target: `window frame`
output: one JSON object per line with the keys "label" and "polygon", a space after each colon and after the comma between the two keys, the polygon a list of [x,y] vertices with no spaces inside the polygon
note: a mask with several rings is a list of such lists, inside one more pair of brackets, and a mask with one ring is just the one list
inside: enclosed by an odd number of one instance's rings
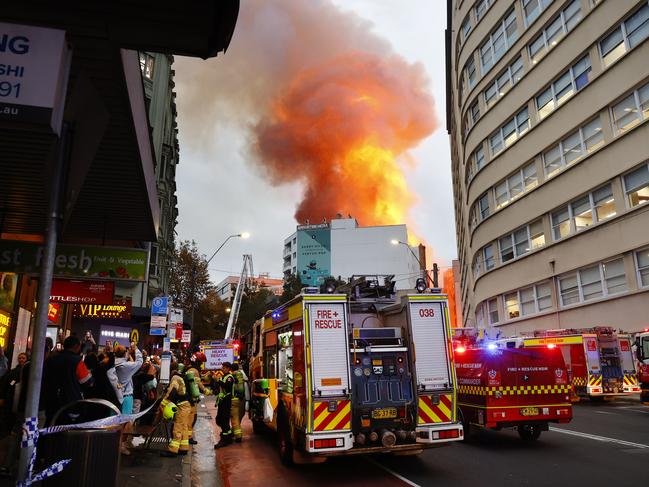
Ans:
{"label": "window frame", "polygon": [[[597,116],[573,131],[564,136],[559,142],[541,152],[541,157],[543,165],[543,170],[546,180],[556,176],[567,168],[576,163],[591,153],[599,149],[604,142],[601,119],[598,114]],[[581,156],[572,160],[568,163],[565,156],[566,152],[565,141],[576,134],[579,132]],[[584,130],[595,121],[599,122],[599,129],[595,132],[601,134],[601,141],[597,143],[589,149],[586,142],[592,140],[595,136],[585,137]],[[548,169],[548,164],[546,158],[546,154],[558,148],[559,154],[559,166],[551,173]]]}
{"label": "window frame", "polygon": [[[502,17],[495,28],[491,30],[485,41],[477,49],[480,60],[481,75],[483,76],[490,71],[493,67],[509,50],[519,37],[516,12],[515,8],[511,8]],[[504,45],[504,49],[499,54],[496,50],[496,42],[502,34]],[[507,36],[507,30],[512,24],[516,27],[512,36]],[[484,63],[485,53],[488,53],[492,63],[488,65]],[[486,52],[484,48],[488,48]]]}
{"label": "window frame", "polygon": [[[640,90],[649,90],[649,83],[645,83],[623,97],[614,104],[610,105],[609,110],[615,138],[618,137],[626,133],[649,119],[649,96],[645,103],[647,107],[644,111],[640,97]],[[637,115],[634,122],[621,129],[619,128],[617,123],[621,118],[616,120],[614,109],[632,96],[633,97],[635,113]]]}
{"label": "window frame", "polygon": [[[492,159],[509,147],[531,129],[531,124],[528,104],[525,106],[509,119],[495,132],[490,135],[488,139],[489,141],[489,145],[490,155]],[[518,118],[523,112],[527,112],[526,124],[527,126],[526,130],[521,131],[520,128],[522,124],[518,122]],[[494,153],[492,141],[493,137],[498,137],[500,142],[499,143],[500,149]],[[505,133],[505,130],[512,122],[514,125],[514,131]],[[512,141],[507,144],[507,140],[513,135],[511,134],[516,134],[516,137]]]}
{"label": "window frame", "polygon": [[[538,175],[536,169],[536,165],[535,161],[533,161],[523,166],[516,172],[511,174],[493,187],[493,195],[495,207],[495,211],[503,208],[532,189],[538,186]],[[516,176],[520,176],[522,188],[521,192],[514,196],[512,194],[510,184],[510,180]],[[526,184],[527,176],[526,178],[525,170],[531,167],[534,169],[535,183],[528,188]],[[507,196],[507,200],[500,204],[498,202],[498,195],[496,188],[503,184],[505,185],[505,193]]]}
{"label": "window frame", "polygon": [[[649,199],[643,202],[633,205],[631,202],[630,192],[627,185],[626,177],[632,173],[639,170],[644,166],[649,173],[649,160],[627,172],[622,175],[622,179],[623,189],[625,197],[625,208],[630,209],[640,207],[648,203],[649,203]],[[643,189],[649,187],[649,185],[645,185],[634,189],[633,193],[636,193]]]}
{"label": "window frame", "polygon": [[[485,303],[487,307],[487,320],[490,325],[500,324],[499,310],[498,307],[498,300],[496,296],[487,300]],[[492,313],[496,312],[496,320],[492,322]],[[495,309],[491,309],[491,303],[495,303]]]}
{"label": "window frame", "polygon": [[[608,186],[610,191],[610,195],[614,204],[615,201],[612,189],[612,183],[609,182],[599,187],[594,189],[588,193],[575,198],[563,205],[550,212],[550,221],[552,232],[552,237],[555,242],[566,238],[572,235],[588,229],[600,223],[608,220],[616,216],[618,212],[615,212],[606,218],[600,219],[597,214],[597,207],[595,203],[594,193]],[[591,224],[578,230],[576,223],[574,209],[575,204],[588,196],[589,209],[591,216]],[[570,231],[565,235],[557,238],[555,230],[559,225],[555,224],[555,214],[564,211],[564,208],[567,208],[568,214],[568,220],[570,224]],[[566,220],[562,220],[559,224],[563,223]]]}
{"label": "window frame", "polygon": [[[634,260],[634,267],[636,272],[636,276],[638,288],[645,288],[649,287],[649,263],[647,266],[640,268],[640,262],[638,256],[641,252],[645,252],[646,251],[649,255],[649,247],[645,247],[636,250],[633,252]],[[647,276],[646,284],[643,285],[642,272],[646,270]]]}
{"label": "window frame", "polygon": [[[527,49],[530,60],[533,65],[535,65],[545,57],[577,24],[575,24],[572,28],[568,29],[566,18],[566,12],[573,4],[577,3],[580,17],[577,22],[578,24],[583,18],[581,10],[580,0],[574,0],[568,4],[544,27],[542,31],[527,44]],[[548,30],[558,19],[560,19],[561,29],[562,34],[560,38],[554,40],[550,44],[548,37]],[[531,48],[532,44],[536,43],[539,39],[543,39],[543,48],[536,51],[533,55]],[[542,51],[542,55],[538,56]],[[537,57],[535,58],[536,53]]]}
{"label": "window frame", "polygon": [[[597,41],[597,45],[599,56],[605,70],[615,63],[638,45],[631,47],[629,39],[629,35],[627,27],[627,21],[630,19],[644,8],[649,8],[649,2],[644,2],[644,4],[636,9],[603,37]],[[609,49],[605,55],[602,48],[602,43],[614,34],[617,30],[620,30],[622,37],[622,42],[616,45],[613,49]],[[607,56],[619,48],[620,46],[624,46],[624,51],[620,53],[611,60],[607,62],[605,57]],[[649,37],[649,35],[641,40],[641,42]]]}
{"label": "window frame", "polygon": [[[525,27],[528,28],[553,2],[553,0],[521,0],[521,10]],[[532,2],[536,3],[538,7],[538,13],[531,19],[526,15],[525,10],[526,6],[532,3]]]}
{"label": "window frame", "polygon": [[[532,231],[532,226],[540,222],[542,227],[543,223],[542,218],[538,218],[527,224],[522,226],[521,226],[497,239],[498,244],[498,248],[501,265],[519,258],[530,253],[539,248],[545,246],[545,233],[543,229],[544,243],[536,247],[533,246]],[[528,250],[524,252],[518,252],[518,245],[524,242],[516,242],[516,234],[524,229],[526,233],[526,239]],[[511,258],[505,260],[503,256],[503,250],[507,250],[510,249],[512,254]],[[502,248],[501,241],[508,239],[510,246]]]}
{"label": "window frame", "polygon": [[[589,75],[592,71],[592,64],[588,53],[574,63],[564,71],[547,87],[534,97],[534,104],[539,117],[539,121],[543,120],[563,104],[570,100],[577,93],[590,83],[590,77],[587,75],[587,82],[579,88],[577,86],[577,80],[584,74]],[[563,95],[560,99],[558,96],[557,88],[557,83],[564,78],[568,73],[570,80],[570,85],[571,89],[569,96]],[[575,76],[576,68],[584,59],[587,60],[588,67]],[[539,107],[539,98],[549,91],[551,96],[547,102]],[[552,106],[549,111],[542,110],[552,103]]]}
{"label": "window frame", "polygon": [[[624,260],[623,256],[618,256],[594,264],[588,265],[556,277],[557,288],[559,293],[558,300],[559,308],[563,308],[576,306],[593,301],[606,299],[610,297],[626,293],[629,291],[627,276],[624,267]],[[613,293],[609,292],[607,284],[607,278],[605,274],[604,266],[609,263],[620,260],[622,261],[623,274],[625,278],[625,290]],[[585,299],[582,278],[582,272],[590,269],[597,266],[599,278],[599,284],[601,291],[601,296]],[[561,287],[561,280],[572,276],[576,277],[578,296],[578,301],[570,304],[565,304],[563,293]],[[585,285],[592,284],[597,281],[593,281]]]}
{"label": "window frame", "polygon": [[[497,101],[508,93],[520,80],[524,74],[524,67],[521,54],[511,63],[483,90],[482,95],[486,110],[490,109]],[[502,89],[498,82],[506,73],[508,77],[509,88],[504,91]],[[495,87],[495,92],[493,97],[487,99],[487,92],[492,86]],[[517,62],[520,62],[520,69],[515,72],[513,68]],[[516,76],[520,73],[522,74],[516,80]]]}

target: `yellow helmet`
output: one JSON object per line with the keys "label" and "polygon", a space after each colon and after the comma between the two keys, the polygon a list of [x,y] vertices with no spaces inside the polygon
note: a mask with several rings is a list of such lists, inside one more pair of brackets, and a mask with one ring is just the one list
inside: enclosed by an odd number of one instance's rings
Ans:
{"label": "yellow helmet", "polygon": [[163,411],[163,418],[166,420],[172,420],[174,417],[178,409],[176,405],[174,403],[170,402],[164,406]]}

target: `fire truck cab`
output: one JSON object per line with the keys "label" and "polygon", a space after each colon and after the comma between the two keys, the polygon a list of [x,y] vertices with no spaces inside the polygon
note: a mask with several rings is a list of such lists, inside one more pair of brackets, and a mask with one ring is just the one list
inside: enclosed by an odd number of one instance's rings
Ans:
{"label": "fire truck cab", "polygon": [[250,368],[253,391],[249,415],[257,432],[267,427],[277,432],[280,457],[287,465],[294,461],[324,461],[327,456],[377,452],[416,454],[427,448],[462,439],[462,427],[456,418],[455,378],[449,332],[446,296],[438,294],[422,294],[406,295],[400,298],[379,296],[369,297],[359,290],[362,285],[354,287],[349,298],[347,294],[310,293],[310,288],[281,307],[268,313],[253,327]]}
{"label": "fire truck cab", "polygon": [[550,330],[535,332],[533,337],[524,337],[525,347],[545,347],[551,343],[561,350],[575,392],[578,396],[602,399],[606,396],[623,396],[640,392],[632,351],[631,335],[617,332],[609,327],[596,327],[587,329],[572,329]]}
{"label": "fire truck cab", "polygon": [[572,407],[570,401],[570,385],[567,371],[560,350],[554,347],[518,348],[522,343],[514,340],[499,346],[492,341],[486,348],[465,349],[462,345],[456,348],[456,367],[458,382],[458,403],[467,439],[472,429],[481,428],[500,429],[510,427],[516,428],[522,439],[532,441],[537,440],[542,431],[547,431],[549,422],[566,423],[572,419]]}

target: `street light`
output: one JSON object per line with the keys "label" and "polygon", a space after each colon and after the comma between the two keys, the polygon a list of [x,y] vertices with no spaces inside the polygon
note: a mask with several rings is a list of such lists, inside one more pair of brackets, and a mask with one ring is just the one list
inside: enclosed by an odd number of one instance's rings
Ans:
{"label": "street light", "polygon": [[234,234],[227,237],[207,261],[207,265],[214,257],[225,245],[231,238],[238,238],[247,239],[251,236],[249,232],[245,232],[238,234]]}

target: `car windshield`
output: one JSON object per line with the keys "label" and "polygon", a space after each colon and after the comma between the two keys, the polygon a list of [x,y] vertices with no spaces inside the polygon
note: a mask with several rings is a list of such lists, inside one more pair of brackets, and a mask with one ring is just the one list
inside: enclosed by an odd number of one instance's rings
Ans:
{"label": "car windshield", "polygon": [[649,357],[649,337],[643,337],[642,340],[642,355],[643,359],[648,359]]}

